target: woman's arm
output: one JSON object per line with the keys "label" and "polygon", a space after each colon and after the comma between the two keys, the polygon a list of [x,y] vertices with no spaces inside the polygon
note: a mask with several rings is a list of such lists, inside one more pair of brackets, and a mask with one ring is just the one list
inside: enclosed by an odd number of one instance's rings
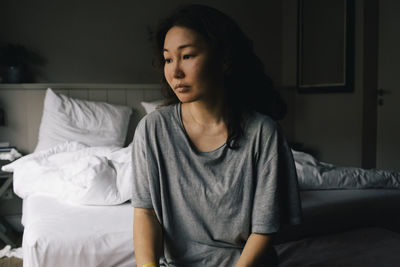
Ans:
{"label": "woman's arm", "polygon": [[271,249],[272,243],[272,235],[268,234],[260,234],[252,233],[248,239],[243,250],[238,262],[237,261],[236,267],[252,267],[259,266],[263,261],[268,254],[268,249]]}
{"label": "woman's arm", "polygon": [[134,228],[133,230],[134,248],[137,266],[140,267],[144,266],[148,267],[155,266],[159,266],[159,261],[161,253],[162,245],[162,228],[157,218],[153,209],[134,208]]}

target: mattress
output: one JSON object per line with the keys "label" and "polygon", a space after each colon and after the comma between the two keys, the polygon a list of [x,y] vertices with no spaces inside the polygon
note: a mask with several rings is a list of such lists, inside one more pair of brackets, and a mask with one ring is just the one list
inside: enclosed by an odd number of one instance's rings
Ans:
{"label": "mattress", "polygon": [[365,227],[382,227],[400,233],[400,190],[396,189],[348,189],[346,190],[324,190],[302,191],[300,192],[303,214],[303,221],[301,225],[297,226],[285,226],[277,237],[276,242],[280,243],[299,239],[304,237],[335,233],[351,229]]}
{"label": "mattress", "polygon": [[[54,198],[34,195],[24,200],[22,221],[25,228],[23,240],[24,262],[24,267],[68,267],[72,266],[77,267],[83,266],[87,267],[102,266],[106,267],[119,266],[136,266],[133,247],[133,209],[129,203],[116,206],[78,206],[59,202]],[[376,226],[400,232],[400,190],[376,189],[363,189],[361,190],[329,190],[301,191],[300,196],[302,201],[303,217],[302,225],[294,227],[284,227],[278,235],[276,244],[296,240],[303,238],[342,232],[347,229]]]}
{"label": "mattress", "polygon": [[51,197],[33,195],[23,201],[23,213],[22,222],[25,228],[23,239],[24,267],[79,267],[100,266],[109,267],[116,266],[121,267],[136,266],[133,247],[133,207],[128,203],[116,206],[81,206],[63,203]]}

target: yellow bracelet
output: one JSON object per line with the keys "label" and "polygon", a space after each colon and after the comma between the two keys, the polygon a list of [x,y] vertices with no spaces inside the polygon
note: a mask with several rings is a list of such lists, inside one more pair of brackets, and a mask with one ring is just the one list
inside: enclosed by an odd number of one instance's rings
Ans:
{"label": "yellow bracelet", "polygon": [[157,264],[153,262],[151,263],[149,263],[142,266],[143,267],[153,266],[157,266]]}

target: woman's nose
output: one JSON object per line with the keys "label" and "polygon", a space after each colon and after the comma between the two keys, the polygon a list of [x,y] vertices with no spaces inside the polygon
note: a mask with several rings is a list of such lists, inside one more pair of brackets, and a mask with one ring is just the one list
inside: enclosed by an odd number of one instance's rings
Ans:
{"label": "woman's nose", "polygon": [[180,64],[180,62],[177,62],[174,67],[173,74],[175,79],[176,78],[183,78],[185,76]]}

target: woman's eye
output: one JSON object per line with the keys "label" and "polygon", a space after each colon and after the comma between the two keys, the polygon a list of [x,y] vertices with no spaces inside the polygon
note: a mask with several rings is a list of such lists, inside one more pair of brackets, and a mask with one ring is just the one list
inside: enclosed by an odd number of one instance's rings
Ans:
{"label": "woman's eye", "polygon": [[165,61],[163,62],[167,63],[171,63],[172,60],[168,58],[167,58],[163,60]]}
{"label": "woman's eye", "polygon": [[184,54],[183,59],[188,59],[194,57],[194,55],[185,55]]}

